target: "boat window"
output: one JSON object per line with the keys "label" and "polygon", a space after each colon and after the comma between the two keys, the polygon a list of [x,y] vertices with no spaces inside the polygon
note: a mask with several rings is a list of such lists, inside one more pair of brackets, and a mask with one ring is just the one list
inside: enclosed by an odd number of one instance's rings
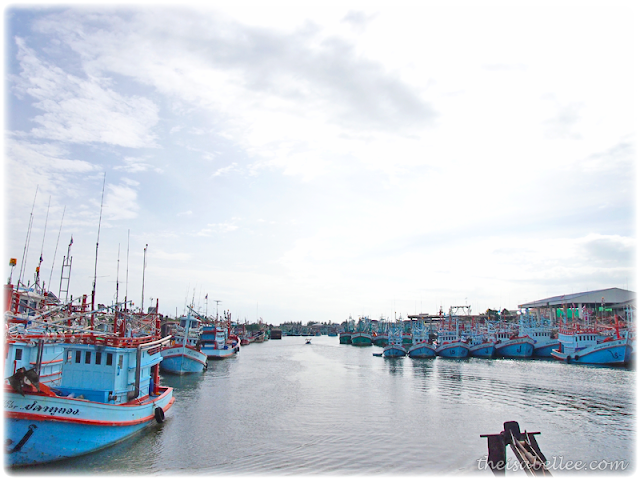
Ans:
{"label": "boat window", "polygon": [[107,353],[106,364],[106,365],[111,366],[113,363],[113,354],[111,353]]}
{"label": "boat window", "polygon": [[81,352],[79,349],[76,353],[75,363],[81,363]]}
{"label": "boat window", "polygon": [[15,354],[15,360],[21,360],[22,358],[22,349],[16,349]]}
{"label": "boat window", "polygon": [[119,355],[118,358],[118,367],[121,368],[123,367],[123,355]]}
{"label": "boat window", "polygon": [[187,326],[186,325],[186,321],[185,320],[181,320],[180,322],[180,326],[183,327]]}
{"label": "boat window", "polygon": [[191,323],[191,327],[189,328],[197,328],[197,321],[193,321]]}
{"label": "boat window", "polygon": [[85,353],[85,363],[87,364],[91,363],[91,353],[92,352],[88,351],[86,352]]}
{"label": "boat window", "polygon": [[101,363],[101,358],[102,352],[96,352],[95,363],[95,364],[100,365]]}

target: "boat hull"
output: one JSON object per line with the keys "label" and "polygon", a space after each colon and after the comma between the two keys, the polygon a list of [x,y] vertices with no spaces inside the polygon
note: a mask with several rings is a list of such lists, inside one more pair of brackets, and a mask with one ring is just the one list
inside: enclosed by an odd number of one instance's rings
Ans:
{"label": "boat hull", "polygon": [[456,359],[463,358],[467,358],[469,355],[469,347],[466,343],[462,342],[453,342],[451,343],[444,344],[436,348],[436,354],[444,358],[452,358]]}
{"label": "boat hull", "polygon": [[633,349],[626,339],[620,339],[584,348],[573,353],[563,352],[554,349],[551,353],[552,358],[570,363],[600,365],[624,365],[629,363]]}
{"label": "boat hull", "polygon": [[339,334],[339,340],[340,344],[351,344],[351,333],[344,333],[344,332]]}
{"label": "boat hull", "polygon": [[203,346],[201,351],[206,355],[208,359],[212,359],[216,360],[228,358],[234,356],[239,350],[239,346],[232,346],[226,345],[225,348],[219,349]]}
{"label": "boat hull", "polygon": [[351,344],[354,346],[371,346],[373,343],[371,335],[367,334],[352,334],[351,339]]}
{"label": "boat hull", "polygon": [[484,343],[472,346],[469,350],[469,356],[479,358],[493,358],[495,354],[495,343],[491,342]]}
{"label": "boat hull", "polygon": [[411,346],[408,350],[407,355],[411,358],[434,358],[436,355],[436,349],[432,344],[424,343],[415,344]]}
{"label": "boat hull", "polygon": [[383,347],[388,345],[388,336],[386,335],[378,335],[374,337],[373,338],[373,344],[376,346]]}
{"label": "boat hull", "polygon": [[207,356],[203,353],[190,348],[185,348],[181,346],[165,348],[162,352],[162,360],[160,364],[161,370],[169,373],[181,375],[181,374],[198,373],[202,372],[207,366]]}
{"label": "boat hull", "polygon": [[19,394],[5,391],[5,462],[7,466],[33,465],[61,460],[86,454],[112,445],[136,433],[150,424],[164,419],[164,414],[172,405],[174,401],[172,388],[161,387],[160,395],[142,398],[141,403],[120,404],[120,405],[101,403],[65,397],[54,397],[28,393],[24,397]]}
{"label": "boat hull", "polygon": [[407,353],[404,347],[397,345],[388,345],[383,349],[383,353],[382,355],[386,358],[391,358],[404,357]]}
{"label": "boat hull", "polygon": [[534,349],[533,356],[539,358],[551,358],[553,350],[558,350],[560,346],[560,342],[556,340],[542,345],[535,344]]}
{"label": "boat hull", "polygon": [[523,358],[531,358],[534,350],[534,341],[528,337],[506,340],[506,341],[496,344],[495,350],[496,356],[506,358],[522,359]]}

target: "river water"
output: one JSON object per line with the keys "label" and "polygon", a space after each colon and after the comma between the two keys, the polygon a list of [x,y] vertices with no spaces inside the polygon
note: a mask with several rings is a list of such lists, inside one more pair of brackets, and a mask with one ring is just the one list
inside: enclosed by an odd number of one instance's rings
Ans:
{"label": "river water", "polygon": [[[205,373],[186,377],[163,375],[163,384],[174,387],[175,404],[167,413],[166,420],[117,445],[83,457],[43,466],[20,469],[17,474],[232,475],[348,475],[359,474],[391,476],[458,473],[493,476],[483,463],[488,443],[479,435],[502,432],[504,421],[517,420],[522,430],[539,431],[538,443],[550,462],[553,475],[576,473],[576,467],[568,462],[584,462],[587,468],[579,473],[629,474],[635,467],[635,369],[592,367],[542,360],[432,359],[428,360],[390,359],[372,356],[382,348],[340,345],[338,337],[320,336],[306,346],[304,337],[290,337],[242,347],[236,358],[211,362]],[[626,461],[626,469],[609,462]],[[509,451],[510,470],[516,462]]]}

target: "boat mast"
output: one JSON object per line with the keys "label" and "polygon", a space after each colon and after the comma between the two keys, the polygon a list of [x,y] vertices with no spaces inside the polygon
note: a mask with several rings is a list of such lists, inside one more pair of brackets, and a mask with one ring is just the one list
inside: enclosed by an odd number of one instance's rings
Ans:
{"label": "boat mast", "polygon": [[[47,227],[51,196],[50,196],[48,204],[44,227],[43,238],[41,248],[41,254],[40,254],[38,267],[36,269],[35,284],[39,286],[40,277],[40,273],[41,267],[43,260],[43,253],[45,241]],[[44,292],[44,284],[42,288]]]}
{"label": "boat mast", "polygon": [[125,288],[125,295],[124,306],[126,310],[127,308],[128,285],[128,278],[129,256],[129,247],[130,229],[128,229],[127,246],[127,258],[126,267]]}
{"label": "boat mast", "polygon": [[144,312],[144,283],[145,279],[146,261],[146,256],[148,245],[149,244],[146,244],[144,249],[143,262],[143,266],[142,287],[142,295],[141,310],[143,314]]}
{"label": "boat mast", "polygon": [[95,300],[95,294],[97,274],[98,252],[100,230],[101,222],[103,207],[104,193],[104,189],[106,181],[106,171],[103,178],[103,184],[100,210],[98,230],[96,245],[96,250],[94,270],[94,275],[92,291],[91,308],[92,311],[91,316],[91,328],[93,331],[94,325],[94,320]]}
{"label": "boat mast", "polygon": [[64,217],[66,210],[66,205],[63,210],[59,232],[57,239],[56,246],[54,253],[51,271],[50,273],[49,284],[51,286],[52,273],[53,273],[55,266],[55,259],[57,254],[57,250],[59,243],[60,236],[62,228]]}
{"label": "boat mast", "polygon": [[23,255],[18,279],[17,284],[18,288],[21,282],[25,267],[26,260],[28,252],[28,249],[30,241],[31,232],[33,221],[33,213],[37,196],[39,186],[37,186],[32,207],[27,233],[25,244],[23,251]]}

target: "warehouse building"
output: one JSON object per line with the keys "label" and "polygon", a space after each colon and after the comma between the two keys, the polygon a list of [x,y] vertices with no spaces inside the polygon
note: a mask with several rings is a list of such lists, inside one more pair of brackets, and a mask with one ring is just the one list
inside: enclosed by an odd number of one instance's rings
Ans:
{"label": "warehouse building", "polygon": [[568,294],[543,299],[518,305],[519,309],[529,309],[535,311],[540,318],[541,314],[554,320],[561,319],[563,315],[568,319],[584,319],[587,314],[591,318],[609,317],[616,314],[625,319],[631,311],[635,315],[636,293],[631,291],[618,288],[607,289]]}

